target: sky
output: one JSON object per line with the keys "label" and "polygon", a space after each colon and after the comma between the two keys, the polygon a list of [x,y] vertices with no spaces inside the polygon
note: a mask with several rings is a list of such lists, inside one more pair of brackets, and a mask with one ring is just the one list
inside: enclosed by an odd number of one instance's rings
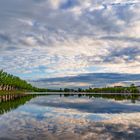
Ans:
{"label": "sky", "polygon": [[96,87],[118,85],[128,85],[133,83],[140,85],[140,0],[0,0],[0,68],[10,73],[18,76],[26,80],[39,87],[55,88],[62,87],[87,87],[91,86]]}

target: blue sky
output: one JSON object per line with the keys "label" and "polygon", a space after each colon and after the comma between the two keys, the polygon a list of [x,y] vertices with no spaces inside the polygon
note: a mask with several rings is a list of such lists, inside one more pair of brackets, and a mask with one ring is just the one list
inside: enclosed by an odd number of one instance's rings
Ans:
{"label": "blue sky", "polygon": [[[71,77],[78,77],[84,74],[88,75],[100,73],[100,76],[93,79],[94,80],[98,80],[103,77],[104,73],[107,73],[108,75],[101,84],[96,84],[99,86],[122,84],[129,84],[133,82],[139,85],[140,77],[140,72],[140,0],[0,0],[0,69],[3,69],[8,72],[30,81],[34,84],[41,87],[72,87],[75,85],[82,87],[87,87],[93,85],[93,81],[89,79],[91,81],[78,82],[74,79],[71,81],[67,80],[64,82],[61,81],[62,78]],[[119,75],[117,79],[110,83],[107,79],[114,74],[125,74],[124,80],[121,80]],[[49,80],[54,78],[57,79],[55,83]],[[46,79],[44,83],[40,81],[40,79]],[[136,80],[134,75],[139,76]]]}

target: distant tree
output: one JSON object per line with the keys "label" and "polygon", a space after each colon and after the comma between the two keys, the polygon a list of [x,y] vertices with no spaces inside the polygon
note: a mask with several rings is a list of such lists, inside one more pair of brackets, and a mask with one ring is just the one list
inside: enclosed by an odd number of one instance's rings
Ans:
{"label": "distant tree", "polygon": [[133,83],[129,86],[131,87],[135,87],[135,84]]}
{"label": "distant tree", "polygon": [[82,89],[80,88],[78,88],[78,92],[82,92]]}

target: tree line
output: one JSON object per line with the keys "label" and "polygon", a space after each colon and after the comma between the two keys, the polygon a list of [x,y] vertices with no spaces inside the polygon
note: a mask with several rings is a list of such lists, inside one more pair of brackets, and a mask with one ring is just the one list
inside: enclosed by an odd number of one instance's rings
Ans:
{"label": "tree line", "polygon": [[33,86],[29,83],[28,83],[24,80],[23,80],[16,76],[11,75],[13,74],[8,74],[8,73],[2,70],[0,70],[0,89],[1,91],[5,91],[20,90],[35,91],[46,91],[46,89],[43,89],[37,88]]}
{"label": "tree line", "polygon": [[96,88],[90,88],[90,87],[86,89],[79,88],[77,89],[73,89],[67,88],[61,89],[61,87],[58,91],[57,89],[57,92],[79,92],[94,93],[140,93],[140,91],[137,86],[136,86],[133,84],[132,84],[128,87],[118,86],[110,87]]}
{"label": "tree line", "polygon": [[97,88],[93,88],[85,89],[86,92],[103,93],[139,93],[140,92],[138,88],[138,87],[133,84],[132,83],[129,87],[117,86],[111,87]]}

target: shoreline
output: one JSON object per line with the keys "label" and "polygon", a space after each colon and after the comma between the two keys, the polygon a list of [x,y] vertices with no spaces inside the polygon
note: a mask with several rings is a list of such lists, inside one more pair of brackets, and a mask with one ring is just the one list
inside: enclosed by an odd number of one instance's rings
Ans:
{"label": "shoreline", "polygon": [[79,94],[84,95],[140,95],[140,93],[116,93],[118,92],[114,93],[102,93],[88,92],[39,92],[25,91],[16,90],[14,91],[0,91],[0,95],[5,94],[24,94],[22,93],[28,94],[26,93],[30,94],[33,93],[34,94],[38,94],[38,93],[50,95],[62,95],[60,94],[65,95],[63,94],[72,95],[81,95]]}

